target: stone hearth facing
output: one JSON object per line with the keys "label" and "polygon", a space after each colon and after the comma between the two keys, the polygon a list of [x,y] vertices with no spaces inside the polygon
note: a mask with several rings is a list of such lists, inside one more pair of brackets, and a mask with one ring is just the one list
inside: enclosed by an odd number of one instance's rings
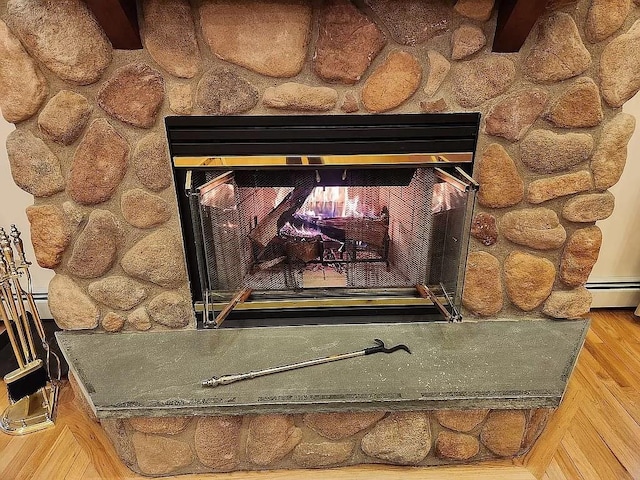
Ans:
{"label": "stone hearth facing", "polygon": [[[191,6],[186,0],[142,1],[141,21],[145,50],[114,51],[81,0],[51,3],[40,0],[11,0],[0,6],[0,107],[6,119],[17,124],[6,145],[15,183],[36,198],[27,212],[38,263],[57,272],[49,287],[50,308],[61,328],[110,332],[195,328],[178,226],[176,204],[161,118],[173,114],[285,114],[289,112],[365,113],[474,110],[484,113],[475,176],[481,184],[467,269],[463,302],[468,316],[577,317],[588,312],[591,299],[584,285],[599,252],[601,234],[594,222],[611,214],[614,201],[607,189],[618,181],[626,160],[626,145],[635,127],[634,119],[619,110],[640,88],[640,6],[627,0],[583,0],[544,15],[519,54],[492,54],[490,50],[495,23],[491,0],[458,0],[452,8],[419,0],[407,0],[402,11],[390,0],[366,0],[357,7],[346,1],[311,2],[254,0],[235,3],[201,0]],[[138,432],[134,438],[147,439],[157,461],[174,446],[170,438]],[[525,418],[530,414],[498,412],[484,421],[496,418],[510,431],[508,418]],[[235,420],[192,420],[183,433],[210,422]],[[114,438],[130,427],[127,422],[115,422]],[[284,431],[298,432],[289,419],[283,417]],[[396,422],[385,417],[378,426]],[[123,459],[133,451],[122,448]]]}

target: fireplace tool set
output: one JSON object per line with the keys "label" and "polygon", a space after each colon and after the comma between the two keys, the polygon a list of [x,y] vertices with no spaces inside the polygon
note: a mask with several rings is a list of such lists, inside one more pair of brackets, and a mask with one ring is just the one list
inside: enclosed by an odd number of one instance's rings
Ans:
{"label": "fireplace tool set", "polygon": [[[0,417],[0,430],[11,435],[22,435],[45,429],[54,425],[60,375],[60,362],[58,356],[50,350],[43,325],[32,294],[32,284],[29,269],[31,263],[27,261],[19,231],[12,224],[9,235],[0,227],[0,316],[5,326],[10,343],[18,365],[17,369],[5,375],[4,380],[6,384],[10,404]],[[45,353],[45,361],[37,357],[32,326],[34,327]],[[50,371],[50,360],[52,356],[57,364],[57,375],[53,377]]]}

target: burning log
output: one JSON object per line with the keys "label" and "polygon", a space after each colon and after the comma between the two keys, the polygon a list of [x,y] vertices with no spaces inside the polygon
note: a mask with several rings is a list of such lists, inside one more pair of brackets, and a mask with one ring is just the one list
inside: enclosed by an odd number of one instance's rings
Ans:
{"label": "burning log", "polygon": [[313,239],[290,239],[285,242],[285,250],[287,254],[287,258],[290,260],[298,260],[306,263],[318,259],[321,254],[321,240],[319,236]]}
{"label": "burning log", "polygon": [[383,249],[388,238],[389,220],[388,216],[385,215],[379,218],[352,218],[354,217],[319,219],[313,223],[324,233],[325,229],[330,229],[334,235],[336,230],[343,232],[342,238],[355,241],[363,242],[372,247]]}

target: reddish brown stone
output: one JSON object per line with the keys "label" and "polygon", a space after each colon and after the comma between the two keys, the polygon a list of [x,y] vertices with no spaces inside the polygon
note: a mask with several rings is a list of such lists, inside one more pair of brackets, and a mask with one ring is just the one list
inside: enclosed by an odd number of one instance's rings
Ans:
{"label": "reddish brown stone", "polygon": [[151,194],[142,189],[133,189],[124,193],[121,198],[121,208],[123,216],[127,222],[135,227],[143,229],[150,228],[161,224],[167,221],[171,216],[169,204],[159,196]]}
{"label": "reddish brown stone", "polygon": [[425,101],[420,101],[420,110],[425,113],[437,113],[444,112],[449,110],[449,106],[444,98],[439,98],[435,100]]}
{"label": "reddish brown stone", "polygon": [[507,457],[516,455],[520,449],[524,433],[526,421],[524,413],[516,410],[504,411],[493,410],[489,415],[482,429],[480,437],[481,441],[490,451],[499,456]]}
{"label": "reddish brown stone", "polygon": [[84,229],[75,242],[67,267],[70,273],[81,278],[97,278],[108,272],[115,262],[121,233],[120,227],[115,216],[109,211],[96,209],[91,212],[89,219]]}
{"label": "reddish brown stone", "polygon": [[452,51],[451,58],[454,60],[459,60],[467,57],[477,52],[485,46],[487,40],[482,29],[474,25],[468,24],[463,24],[454,31],[451,38],[451,43]]}
{"label": "reddish brown stone", "polygon": [[466,108],[473,108],[505,92],[514,81],[516,72],[515,64],[508,58],[496,55],[490,55],[473,60],[458,63],[454,69],[453,84],[454,92],[460,105]]}
{"label": "reddish brown stone", "polygon": [[479,21],[487,21],[491,16],[494,5],[494,0],[458,0],[454,7],[455,11],[464,16]]}
{"label": "reddish brown stone", "polygon": [[197,423],[194,440],[196,455],[202,464],[217,471],[229,471],[234,469],[240,464],[240,450],[242,419],[242,416],[225,416],[223,417],[200,417]]}
{"label": "reddish brown stone", "polygon": [[545,116],[547,119],[557,126],[565,128],[574,128],[593,127],[598,125],[602,122],[604,115],[602,108],[600,95],[598,87],[592,79],[587,77],[584,77],[579,79],[560,95],[550,107]]}
{"label": "reddish brown stone", "polygon": [[147,188],[153,191],[158,192],[170,186],[172,182],[171,162],[168,154],[167,143],[163,135],[156,133],[151,133],[140,140],[137,144],[134,151],[132,160],[133,166],[137,179]]}
{"label": "reddish brown stone", "polygon": [[577,230],[570,236],[564,249],[560,263],[560,278],[566,285],[575,287],[580,286],[585,284],[598,257],[602,241],[602,233],[599,227],[595,226]]}
{"label": "reddish brown stone", "polygon": [[125,318],[122,316],[114,312],[108,312],[104,317],[101,322],[101,324],[104,330],[112,333],[121,331],[125,323]]}
{"label": "reddish brown stone", "polygon": [[354,94],[350,92],[346,93],[341,106],[341,110],[346,113],[354,113],[359,110],[359,106],[358,101]]}
{"label": "reddish brown stone", "polygon": [[470,435],[446,431],[442,431],[438,434],[435,445],[436,454],[441,457],[456,460],[467,460],[478,454],[479,450],[479,444],[478,439]]}
{"label": "reddish brown stone", "polygon": [[361,413],[329,413],[307,414],[304,417],[304,423],[310,428],[324,437],[334,440],[346,438],[356,433],[369,427],[374,424],[385,416],[385,412],[365,412]]}
{"label": "reddish brown stone", "polygon": [[479,251],[470,253],[467,260],[464,289],[462,300],[464,306],[475,315],[484,316],[489,316],[497,313],[502,309],[503,303],[503,288],[501,278],[500,263],[494,256],[485,252]]}
{"label": "reddish brown stone", "polygon": [[501,208],[515,205],[522,200],[524,192],[524,184],[514,162],[504,148],[496,142],[488,146],[483,150],[476,169],[476,177],[480,187],[478,194],[478,201],[480,205],[492,208]]}
{"label": "reddish brown stone", "polygon": [[292,417],[284,415],[260,415],[252,418],[249,424],[246,443],[246,449],[247,459],[254,464],[264,466],[270,465],[285,457],[288,453],[292,451],[302,438],[302,432],[299,428],[295,427]]}
{"label": "reddish brown stone", "polygon": [[480,212],[474,218],[471,227],[471,235],[481,241],[484,245],[489,246],[494,245],[497,241],[498,234],[496,218],[491,214]]}
{"label": "reddish brown stone", "polygon": [[53,205],[39,205],[37,206],[31,206],[26,209],[26,214],[30,223],[31,240],[38,265],[44,268],[48,268],[52,269],[59,265],[63,255],[71,240],[71,229],[64,212],[60,207]]}
{"label": "reddish brown stone", "polygon": [[474,410],[436,410],[436,417],[441,425],[455,431],[462,432],[469,432],[481,424],[489,412],[489,409],[478,409]]}
{"label": "reddish brown stone", "polygon": [[504,275],[507,294],[511,302],[524,311],[530,311],[537,307],[550,295],[556,277],[556,269],[553,263],[546,259],[519,251],[512,251],[504,261]]}
{"label": "reddish brown stone", "polygon": [[491,135],[503,137],[511,141],[516,141],[520,140],[537,119],[544,110],[548,97],[547,93],[543,90],[539,89],[531,89],[521,91],[506,97],[490,109],[485,119],[485,132]]}

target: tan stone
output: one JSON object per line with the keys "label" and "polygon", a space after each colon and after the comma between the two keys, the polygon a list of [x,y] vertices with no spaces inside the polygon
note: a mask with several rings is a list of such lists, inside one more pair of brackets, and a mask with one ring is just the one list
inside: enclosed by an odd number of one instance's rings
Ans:
{"label": "tan stone", "polygon": [[279,109],[301,111],[328,111],[333,109],[336,105],[338,98],[337,90],[327,87],[316,87],[293,82],[288,82],[275,87],[270,87],[265,90],[263,97],[263,104],[268,107]]}
{"label": "tan stone", "polygon": [[577,133],[558,134],[548,130],[534,130],[525,137],[521,144],[521,160],[530,170],[540,173],[553,173],[567,170],[589,159],[594,147],[593,137],[589,134]]}
{"label": "tan stone", "polygon": [[451,66],[450,62],[441,54],[434,50],[428,50],[427,55],[429,66],[428,75],[425,83],[424,92],[428,97],[433,96],[439,89],[450,70]]}
{"label": "tan stone", "polygon": [[451,41],[452,53],[451,58],[454,60],[459,60],[467,57],[477,52],[486,45],[487,40],[482,29],[474,25],[468,24],[463,24],[452,33]]}
{"label": "tan stone", "polygon": [[91,300],[71,278],[64,275],[56,274],[49,283],[48,290],[48,306],[57,325],[61,328],[67,330],[92,329],[98,327],[99,314],[99,310]]}
{"label": "tan stone", "polygon": [[149,316],[145,307],[141,307],[128,314],[126,321],[133,326],[136,330],[141,331],[145,331],[150,329],[152,325],[151,320]]}
{"label": "tan stone", "polygon": [[542,432],[555,409],[547,408],[538,408],[530,411],[528,417],[527,425],[519,454],[523,454],[531,447]]}
{"label": "tan stone", "polygon": [[618,113],[610,122],[605,125],[591,162],[591,169],[593,173],[595,188],[599,190],[604,190],[614,185],[619,181],[625,166],[627,158],[627,146],[633,134],[636,124],[634,116],[626,113]]}
{"label": "tan stone", "polygon": [[135,468],[136,462],[135,452],[131,438],[126,429],[125,424],[126,420],[120,419],[107,418],[100,420],[100,424],[107,434],[113,445],[118,455],[125,465],[131,469]]}
{"label": "tan stone", "polygon": [[434,100],[422,101],[420,103],[420,108],[421,112],[426,113],[439,113],[444,112],[449,110],[449,106],[444,98],[439,98]]}
{"label": "tan stone", "polygon": [[103,278],[88,285],[88,294],[97,301],[117,310],[130,310],[141,303],[147,296],[147,292],[143,284],[124,276],[116,275]]}
{"label": "tan stone", "polygon": [[246,80],[232,71],[224,68],[215,68],[205,72],[198,85],[196,97],[196,104],[208,114],[217,115],[227,115],[241,113],[251,110],[258,102],[258,90]]}
{"label": "tan stone", "polygon": [[2,20],[0,20],[0,57],[2,61],[0,65],[0,109],[4,118],[9,122],[17,123],[27,119],[35,114],[47,96],[48,86],[45,79],[37,65],[24,49]]}
{"label": "tan stone", "polygon": [[604,115],[602,108],[600,95],[598,87],[592,79],[587,77],[584,77],[579,79],[562,93],[550,107],[545,117],[555,125],[559,127],[568,128],[574,128],[593,127],[598,125],[602,122]]}
{"label": "tan stone", "polygon": [[392,51],[385,60],[369,77],[365,83],[362,92],[362,103],[369,112],[381,113],[398,107],[413,95],[419,86],[422,76],[422,69],[416,58],[408,52],[400,51]]}
{"label": "tan stone", "polygon": [[457,432],[469,432],[481,424],[488,414],[490,410],[486,409],[477,409],[473,410],[436,410],[436,417],[441,425]]}
{"label": "tan stone", "polygon": [[135,227],[143,229],[150,228],[164,223],[171,217],[171,213],[169,205],[164,199],[156,195],[151,194],[142,189],[137,188],[128,191],[123,194],[121,198],[121,208],[123,216],[127,222]]}
{"label": "tan stone", "polygon": [[27,217],[30,223],[30,235],[36,259],[39,266],[52,269],[59,265],[63,255],[71,240],[71,229],[63,210],[59,206],[44,204],[46,205],[31,206],[27,207],[26,212]]}
{"label": "tan stone", "polygon": [[101,322],[101,326],[105,331],[113,333],[121,331],[124,326],[125,322],[125,318],[122,316],[114,312],[108,312],[103,318]]}
{"label": "tan stone", "polygon": [[467,460],[478,454],[479,450],[479,444],[478,439],[470,435],[445,431],[441,431],[436,438],[435,449],[438,456],[455,460]]}
{"label": "tan stone", "polygon": [[504,261],[504,274],[506,290],[510,301],[524,311],[531,311],[540,305],[551,294],[556,274],[556,269],[553,263],[546,259],[519,251],[512,251]]}
{"label": "tan stone", "polygon": [[171,162],[168,154],[167,143],[162,134],[156,133],[152,133],[142,138],[137,144],[134,151],[132,160],[133,166],[137,179],[147,188],[153,191],[158,192],[170,186],[172,182]]}
{"label": "tan stone", "polygon": [[131,417],[128,421],[132,428],[137,431],[142,433],[151,434],[174,435],[184,430],[190,422],[190,417]]}
{"label": "tan stone", "polygon": [[154,321],[167,327],[175,329],[185,327],[191,322],[193,315],[191,304],[185,297],[180,294],[173,291],[168,291],[160,294],[153,298],[148,305],[147,310],[150,316]]}
{"label": "tan stone", "polygon": [[593,180],[590,172],[586,170],[577,172],[548,178],[536,180],[530,183],[527,189],[527,200],[533,204],[538,204],[552,199],[577,193],[587,191],[593,188]]}
{"label": "tan stone", "polygon": [[563,244],[566,239],[566,232],[563,226],[559,222],[557,214],[552,210],[545,208],[534,208],[513,211],[507,213],[500,219],[499,224],[500,232],[508,239],[517,244],[540,250],[549,250],[558,248]]}
{"label": "tan stone", "polygon": [[194,456],[189,445],[176,439],[136,432],[132,436],[132,442],[136,454],[138,466],[142,474],[150,475],[166,475],[177,471],[182,468],[187,466],[193,462]]}
{"label": "tan stone", "polygon": [[350,436],[373,425],[385,416],[385,412],[381,411],[379,412],[345,413],[314,413],[304,415],[304,423],[310,428],[324,437],[334,440],[339,440]]}
{"label": "tan stone", "polygon": [[609,37],[623,25],[629,13],[631,6],[631,0],[592,0],[587,15],[585,26],[585,35],[588,40],[593,43],[601,42]]}
{"label": "tan stone", "polygon": [[342,104],[340,108],[343,112],[348,113],[354,113],[359,111],[359,105],[358,101],[356,97],[352,92],[346,93]]}
{"label": "tan stone", "polygon": [[391,463],[402,465],[414,465],[422,461],[428,454],[431,448],[431,433],[428,413],[420,412],[396,412],[377,423],[374,428],[363,437],[361,443],[362,451],[367,455]]}
{"label": "tan stone", "polygon": [[351,456],[355,447],[354,442],[347,441],[345,442],[326,442],[312,443],[308,442],[297,445],[293,451],[292,458],[297,465],[307,468],[316,468],[334,466],[339,465],[346,462]]}
{"label": "tan stone", "polygon": [[514,81],[516,72],[515,64],[508,58],[497,55],[488,55],[477,59],[458,63],[454,68],[453,82],[454,92],[459,104],[466,108],[473,108],[505,92]]}
{"label": "tan stone", "polygon": [[476,214],[472,222],[471,229],[471,235],[481,241],[484,245],[489,246],[493,245],[497,242],[498,234],[496,218],[492,215],[481,211],[480,213]]}
{"label": "tan stone", "polygon": [[62,204],[62,208],[71,226],[74,231],[74,233],[78,231],[79,226],[85,221],[86,215],[81,207],[80,207],[75,203],[71,201],[67,201]]}
{"label": "tan stone", "polygon": [[229,471],[234,469],[240,464],[240,450],[242,419],[242,416],[225,416],[223,417],[200,417],[197,422],[194,441],[196,455],[202,464],[217,471]]}
{"label": "tan stone", "polygon": [[468,256],[466,267],[464,290],[462,300],[464,306],[475,315],[484,316],[489,316],[497,313],[502,309],[503,303],[503,289],[500,271],[500,263],[493,255],[480,251],[475,252],[471,252]]}
{"label": "tan stone", "polygon": [[172,112],[181,115],[191,115],[193,108],[193,88],[191,84],[174,84],[169,87],[168,92],[169,107]]}
{"label": "tan stone", "polygon": [[476,178],[480,186],[478,194],[478,201],[480,205],[493,208],[501,208],[515,205],[522,200],[524,193],[524,184],[514,162],[504,148],[496,142],[488,146],[483,150],[476,169]]}
{"label": "tan stone", "polygon": [[454,6],[454,10],[463,16],[479,21],[487,21],[491,16],[494,5],[494,0],[458,0]]}
{"label": "tan stone", "polygon": [[516,410],[504,411],[494,410],[489,415],[481,432],[480,438],[482,443],[492,452],[499,456],[507,457],[516,455],[520,449],[521,444],[524,433],[526,421],[524,413]]}
{"label": "tan stone", "polygon": [[545,302],[542,310],[544,314],[554,318],[579,318],[589,313],[592,300],[592,295],[585,287],[580,287],[569,291],[556,291],[552,292]]}
{"label": "tan stone", "polygon": [[491,135],[503,137],[513,142],[520,140],[537,119],[543,111],[547,102],[548,96],[544,90],[538,89],[530,89],[528,90],[523,90],[508,96],[493,106],[486,115],[484,127],[486,133]]}
{"label": "tan stone", "polygon": [[585,284],[598,257],[602,241],[602,233],[599,227],[595,226],[589,227],[577,230],[570,236],[564,249],[560,263],[560,278],[564,284],[575,287],[580,286]]}
{"label": "tan stone", "polygon": [[97,278],[108,272],[115,262],[121,234],[120,227],[115,216],[109,211],[96,209],[92,211],[85,227],[76,240],[72,250],[71,256],[67,264],[68,271],[79,278]]}
{"label": "tan stone", "polygon": [[599,70],[600,85],[604,99],[611,107],[620,107],[640,90],[640,57],[637,53],[640,49],[640,20],[637,20],[632,26],[627,33],[619,36],[606,45],[601,54]]}
{"label": "tan stone", "polygon": [[562,217],[573,222],[583,222],[587,223],[594,222],[608,218],[613,212],[615,204],[615,198],[609,191],[602,193],[579,195],[568,200],[563,207],[562,212]]}
{"label": "tan stone", "polygon": [[251,0],[243,2],[229,2],[221,0],[215,0],[200,4],[200,19],[203,36],[214,55],[224,60],[247,68],[261,74],[273,77],[291,77],[297,75],[303,67],[310,35],[312,13],[311,4],[302,0],[288,0],[280,2],[274,2],[263,0]]}
{"label": "tan stone", "polygon": [[293,417],[285,415],[259,415],[252,418],[249,424],[246,443],[246,454],[249,461],[257,465],[265,466],[273,464],[288,455],[302,439],[302,431],[294,425]]}
{"label": "tan stone", "polygon": [[84,129],[89,119],[92,109],[87,99],[82,95],[66,90],[62,90],[50,100],[42,111],[38,118],[38,126],[43,133],[52,140],[63,145],[69,145],[77,139]]}

